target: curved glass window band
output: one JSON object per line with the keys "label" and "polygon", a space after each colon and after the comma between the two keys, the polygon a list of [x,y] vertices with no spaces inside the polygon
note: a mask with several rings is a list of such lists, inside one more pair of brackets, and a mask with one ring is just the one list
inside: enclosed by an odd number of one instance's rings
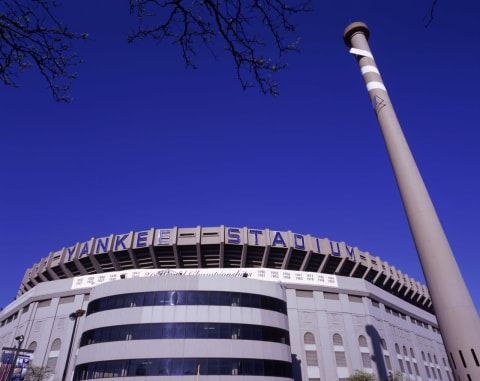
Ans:
{"label": "curved glass window band", "polygon": [[203,291],[189,290],[187,291],[177,290],[175,291],[158,291],[113,295],[90,301],[87,310],[87,315],[102,311],[124,308],[155,306],[194,305],[208,305],[257,308],[269,310],[287,314],[287,309],[286,302],[277,298],[262,295],[247,293],[216,291]]}
{"label": "curved glass window band", "polygon": [[85,331],[82,335],[80,343],[80,347],[88,345],[107,342],[137,340],[164,339],[226,339],[253,340],[280,343],[289,345],[290,344],[288,331],[281,328],[248,324],[230,323],[194,322],[189,322],[183,323],[178,322],[174,323],[163,323],[133,324],[102,327]]}
{"label": "curved glass window band", "polygon": [[242,358],[150,358],[146,359],[128,359],[94,362],[78,365],[75,369],[73,381],[82,381],[90,379],[121,377],[137,377],[142,376],[146,377],[194,375],[243,375],[277,377],[292,378],[292,366],[291,362],[275,360]]}

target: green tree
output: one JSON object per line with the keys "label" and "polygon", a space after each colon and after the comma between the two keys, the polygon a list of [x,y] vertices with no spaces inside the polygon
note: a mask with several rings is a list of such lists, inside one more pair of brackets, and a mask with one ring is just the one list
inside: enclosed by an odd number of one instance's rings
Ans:
{"label": "green tree", "polygon": [[347,378],[348,381],[375,381],[376,379],[374,375],[370,373],[362,371],[357,370],[355,373]]}
{"label": "green tree", "polygon": [[398,371],[394,372],[390,372],[387,381],[412,381],[411,379],[406,376],[402,373]]}
{"label": "green tree", "polygon": [[49,378],[49,377],[54,373],[47,368],[48,367],[40,366],[30,365],[27,370],[25,377],[25,381],[43,381]]}

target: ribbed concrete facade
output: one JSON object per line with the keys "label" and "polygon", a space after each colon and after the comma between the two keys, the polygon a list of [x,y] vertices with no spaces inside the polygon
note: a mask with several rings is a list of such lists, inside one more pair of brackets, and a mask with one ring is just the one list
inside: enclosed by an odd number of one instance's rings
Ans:
{"label": "ribbed concrete facade", "polygon": [[[81,345],[76,362],[77,368],[75,380],[90,379],[100,372],[98,364],[120,360],[107,370],[110,377],[120,377],[130,371],[134,376],[206,375],[213,380],[233,376],[239,381],[251,379],[256,375],[274,381],[276,368],[280,368],[278,374],[288,376],[288,371],[291,367],[291,354],[289,344],[287,314],[284,289],[275,283],[213,277],[184,277],[167,276],[151,278],[128,279],[99,286],[92,290],[90,303],[100,299],[115,299],[115,305],[110,309],[93,313],[88,308],[83,331],[90,333],[91,344],[85,340]],[[253,308],[252,296],[278,304],[279,310],[268,309],[260,304]],[[140,295],[142,305],[150,296],[152,305],[130,307]],[[161,296],[161,301],[153,300],[153,293]],[[91,368],[88,374],[88,364],[97,364],[97,369]],[[123,360],[134,362],[141,359],[131,370],[132,365]],[[273,368],[272,372],[265,373],[269,365]],[[126,304],[120,305],[119,296]],[[142,335],[142,329],[149,331]],[[163,360],[155,364],[155,359]],[[127,294],[131,299],[125,301]]]}
{"label": "ribbed concrete facade", "polygon": [[[32,364],[54,368],[53,380],[80,381],[94,379],[150,380],[154,377],[168,380],[218,380],[288,379],[297,381],[344,380],[356,370],[365,370],[383,381],[391,372],[400,372],[412,380],[453,380],[426,288],[384,262],[347,244],[290,232],[221,227],[197,229],[158,229],[111,236],[106,244],[104,239],[95,239],[55,252],[26,272],[18,299],[0,312],[0,346],[15,347],[17,335],[24,335],[23,348],[32,349]],[[86,312],[74,321],[68,316],[79,310]],[[95,253],[96,248],[109,245],[104,252]]]}
{"label": "ribbed concrete facade", "polygon": [[98,274],[131,269],[252,268],[260,267],[299,271],[316,272],[363,279],[412,304],[431,312],[431,300],[426,287],[386,262],[344,242],[340,242],[287,231],[275,231],[267,229],[236,228],[232,227],[199,227],[193,228],[152,229],[144,231],[121,234],[113,234],[107,237],[94,238],[52,253],[26,272],[19,291],[19,296],[39,283],[89,274]]}

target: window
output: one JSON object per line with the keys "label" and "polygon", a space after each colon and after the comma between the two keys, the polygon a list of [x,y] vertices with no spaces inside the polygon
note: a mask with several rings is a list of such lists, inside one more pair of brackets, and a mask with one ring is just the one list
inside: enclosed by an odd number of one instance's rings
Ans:
{"label": "window", "polygon": [[114,309],[139,307],[143,306],[182,305],[208,305],[235,306],[266,309],[286,314],[287,310],[285,301],[272,297],[246,293],[215,291],[162,291],[158,292],[147,292],[116,295],[106,297],[94,300],[89,303],[87,311],[87,315],[102,311]]}
{"label": "window", "polygon": [[372,362],[371,358],[370,353],[361,353],[362,363],[363,367],[366,368],[372,368]]}
{"label": "window", "polygon": [[387,370],[392,370],[392,366],[391,364],[390,357],[388,355],[384,355],[385,363]]}
{"label": "window", "polygon": [[324,299],[329,300],[339,300],[339,295],[338,293],[324,292],[323,291]]}
{"label": "window", "polygon": [[55,339],[52,343],[51,347],[51,351],[56,351],[60,350],[61,344],[61,340],[59,338]]}
{"label": "window", "polygon": [[335,351],[335,358],[337,367],[347,367],[347,363],[346,356],[344,351]]}
{"label": "window", "polygon": [[415,361],[414,364],[415,374],[418,376],[420,376],[419,367],[418,369],[418,365]]}
{"label": "window", "polygon": [[319,363],[318,360],[316,345],[315,339],[314,335],[310,332],[308,332],[304,334],[305,351],[305,354],[307,366],[314,366],[318,368]]}
{"label": "window", "polygon": [[198,372],[201,375],[223,375],[227,376],[236,375],[247,375],[269,377],[281,377],[292,378],[292,364],[289,362],[274,360],[235,358],[154,358],[150,359],[102,361],[83,364],[76,366],[73,381],[79,381],[99,378],[177,375],[193,375]]}
{"label": "window", "polygon": [[334,345],[343,346],[343,340],[340,334],[337,333],[333,335],[333,343]]}
{"label": "window", "polygon": [[360,296],[352,295],[348,295],[348,298],[350,302],[355,303],[362,303],[362,297]]}
{"label": "window", "polygon": [[432,377],[430,375],[429,367],[425,365],[425,370],[427,374],[428,378]]}
{"label": "window", "polygon": [[136,340],[173,339],[189,339],[193,338],[218,339],[235,339],[264,341],[280,343],[290,345],[288,331],[277,327],[248,324],[214,323],[190,322],[184,323],[180,322],[178,323],[158,323],[132,324],[101,327],[85,331],[82,335],[80,342],[80,347],[105,342]]}
{"label": "window", "polygon": [[75,296],[73,295],[71,296],[61,297],[59,300],[59,304],[64,304],[73,303],[75,298]]}
{"label": "window", "polygon": [[395,350],[397,354],[401,354],[399,345],[397,344],[395,344]]}
{"label": "window", "polygon": [[317,351],[311,351],[307,350],[306,353],[306,358],[307,366],[318,366],[318,364]]}
{"label": "window", "polygon": [[36,341],[32,341],[27,347],[27,349],[33,351],[32,353],[29,353],[30,361],[32,361],[33,360],[35,356],[35,352],[37,348],[37,343]]}
{"label": "window", "polygon": [[381,339],[381,346],[383,350],[387,350],[386,341],[383,339]]}
{"label": "window", "polygon": [[386,341],[382,338],[380,343],[383,351],[384,359],[386,367],[387,370],[391,371],[392,369],[391,361],[390,358],[387,346]]}
{"label": "window", "polygon": [[313,291],[309,290],[305,290],[297,289],[294,291],[296,292],[296,296],[299,297],[309,298],[313,298]]}
{"label": "window", "polygon": [[304,343],[307,344],[311,344],[315,345],[315,339],[314,335],[310,332],[306,332],[304,336]]}
{"label": "window", "polygon": [[362,362],[364,368],[371,368],[372,366],[371,356],[368,347],[367,340],[365,336],[361,335],[358,340],[361,354]]}
{"label": "window", "polygon": [[412,370],[410,362],[408,360],[406,361],[407,369],[409,374],[412,374]]}
{"label": "window", "polygon": [[333,335],[333,341],[335,352],[335,358],[337,367],[347,367],[347,363],[345,351],[343,345],[343,340],[340,334],[337,333]]}
{"label": "window", "polygon": [[48,359],[47,360],[46,367],[53,371],[56,369],[57,362],[61,345],[61,340],[58,338],[52,342]]}
{"label": "window", "polygon": [[360,337],[359,335],[359,346],[362,347],[366,347],[368,348],[367,340],[366,340],[365,336],[361,335]]}
{"label": "window", "polygon": [[50,298],[49,300],[43,300],[38,302],[37,308],[42,308],[50,306],[51,302]]}

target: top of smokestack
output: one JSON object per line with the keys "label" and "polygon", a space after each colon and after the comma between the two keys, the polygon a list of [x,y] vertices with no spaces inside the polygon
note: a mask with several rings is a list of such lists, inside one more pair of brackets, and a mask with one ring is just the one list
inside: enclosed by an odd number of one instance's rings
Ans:
{"label": "top of smokestack", "polygon": [[344,40],[345,44],[349,47],[352,47],[351,40],[352,36],[356,33],[363,33],[368,41],[369,35],[369,30],[366,24],[362,22],[354,22],[347,27],[344,32]]}

